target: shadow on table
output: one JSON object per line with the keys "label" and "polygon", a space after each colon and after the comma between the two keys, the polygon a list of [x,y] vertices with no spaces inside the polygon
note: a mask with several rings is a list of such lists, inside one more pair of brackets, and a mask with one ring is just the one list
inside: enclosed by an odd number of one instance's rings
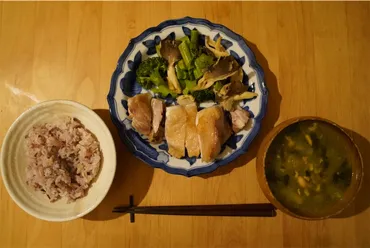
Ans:
{"label": "shadow on table", "polygon": [[107,195],[97,208],[82,218],[95,221],[106,220],[117,218],[122,215],[116,213],[112,213],[112,209],[116,206],[121,205],[129,205],[129,195],[134,195],[134,204],[138,205],[146,195],[151,183],[154,170],[152,167],[148,166],[138,159],[135,158],[121,141],[116,128],[111,120],[109,110],[97,109],[95,111],[104,121],[112,134],[115,144],[117,155],[117,167],[113,183]]}
{"label": "shadow on table", "polygon": [[350,130],[345,130],[352,135],[354,141],[357,145],[359,149],[363,159],[364,171],[364,175],[363,179],[362,186],[354,202],[346,209],[340,214],[332,218],[345,218],[349,217],[354,216],[363,212],[370,207],[370,199],[369,195],[370,183],[370,142],[366,138],[355,132]]}
{"label": "shadow on table", "polygon": [[254,53],[256,57],[257,61],[264,70],[265,78],[265,82],[269,92],[268,101],[267,111],[265,116],[262,122],[261,128],[256,138],[252,142],[247,152],[238,158],[230,164],[220,167],[216,170],[209,174],[201,175],[199,176],[206,179],[206,178],[224,175],[230,173],[234,169],[243,166],[256,157],[257,152],[263,139],[272,128],[273,128],[279,117],[281,100],[282,98],[279,92],[276,75],[270,70],[267,60],[259,50],[255,44],[248,41],[246,41],[248,45]]}

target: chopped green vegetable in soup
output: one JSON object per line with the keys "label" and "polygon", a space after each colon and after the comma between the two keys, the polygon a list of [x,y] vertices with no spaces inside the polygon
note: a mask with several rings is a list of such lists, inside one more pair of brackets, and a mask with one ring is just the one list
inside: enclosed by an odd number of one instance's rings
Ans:
{"label": "chopped green vegetable in soup", "polygon": [[324,122],[318,121],[304,121],[292,125],[282,131],[273,141],[268,151],[266,158],[266,175],[269,186],[277,200],[290,210],[294,212],[308,216],[313,216],[323,214],[338,201],[342,199],[346,190],[350,186],[352,176],[351,159],[349,156],[349,148],[346,140],[336,128]]}

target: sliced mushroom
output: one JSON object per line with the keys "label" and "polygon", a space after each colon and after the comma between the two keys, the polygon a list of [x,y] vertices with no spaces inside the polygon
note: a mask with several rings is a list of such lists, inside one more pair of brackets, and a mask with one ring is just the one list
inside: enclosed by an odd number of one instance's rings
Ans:
{"label": "sliced mushroom", "polygon": [[249,99],[254,98],[252,97],[258,96],[258,94],[253,92],[246,91],[238,95],[235,95],[227,97],[227,96],[223,98],[221,97],[218,98],[219,101],[224,109],[228,111],[232,111],[234,110],[236,105],[238,104],[240,100]]}
{"label": "sliced mushroom", "polygon": [[240,67],[237,73],[234,74],[230,79],[231,82],[241,82],[242,84],[243,76],[243,71],[241,67]]}
{"label": "sliced mushroom", "polygon": [[182,92],[179,81],[178,80],[176,74],[174,65],[177,61],[181,59],[181,54],[178,48],[178,47],[181,42],[182,41],[172,40],[168,38],[166,39],[161,41],[161,46],[160,50],[161,56],[167,60],[169,64],[167,72],[167,77],[168,85],[169,89],[179,94],[180,93]]}
{"label": "sliced mushroom", "polygon": [[247,86],[242,83],[243,77],[243,71],[241,67],[240,67],[238,71],[232,76],[230,78],[230,83],[224,85],[218,93],[218,96],[222,98],[226,98],[230,96],[240,94],[248,90]]}
{"label": "sliced mushroom", "polygon": [[237,101],[240,100],[251,99],[257,96],[258,96],[258,94],[253,92],[246,91],[238,95],[236,95],[232,98],[235,98],[233,99]]}
{"label": "sliced mushroom", "polygon": [[216,64],[211,67],[210,67],[209,71],[205,72],[203,76],[198,82],[197,86],[195,86],[192,90],[194,91],[206,89],[210,87],[217,81],[223,80],[234,75],[238,70],[240,67],[239,65],[232,56],[228,56],[228,57],[221,58]]}
{"label": "sliced mushroom", "polygon": [[182,41],[173,40],[168,38],[163,40],[162,40],[160,44],[161,44],[160,51],[162,57],[167,60],[169,64],[173,64],[179,60],[181,59],[181,54],[178,48],[178,47],[181,42]]}
{"label": "sliced mushroom", "polygon": [[169,64],[167,72],[167,77],[168,85],[169,89],[175,92],[175,93],[180,94],[182,92],[181,87],[176,75],[175,68],[173,64]]}
{"label": "sliced mushroom", "polygon": [[216,42],[212,40],[209,36],[206,36],[205,46],[212,52],[213,52],[215,56],[219,58],[220,57],[224,57],[229,56],[225,49],[221,44],[221,40],[222,40],[221,36],[218,38]]}

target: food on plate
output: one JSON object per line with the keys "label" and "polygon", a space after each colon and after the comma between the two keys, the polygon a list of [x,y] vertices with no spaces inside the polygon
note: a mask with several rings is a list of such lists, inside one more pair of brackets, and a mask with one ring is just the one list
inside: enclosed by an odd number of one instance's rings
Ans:
{"label": "food on plate", "polygon": [[152,122],[152,128],[151,132],[149,136],[149,140],[154,143],[158,143],[162,141],[163,140],[164,132],[165,107],[166,108],[164,101],[160,99],[152,98],[151,102],[152,112],[152,117],[153,115]]}
{"label": "food on plate", "polygon": [[230,126],[225,117],[224,111],[220,106],[216,105],[199,111],[196,117],[196,126],[199,138],[201,155],[202,161],[207,162],[213,161],[220,152],[222,144],[231,136],[232,132]]}
{"label": "food on plate", "polygon": [[210,88],[215,82],[224,80],[234,75],[239,70],[240,66],[232,56],[226,56],[228,57],[220,58],[213,66],[209,67],[209,68],[199,80],[196,86],[192,89],[193,91],[204,90]]}
{"label": "food on plate", "polygon": [[148,93],[143,93],[145,94],[141,94],[135,95],[135,96],[128,99],[128,108],[129,116],[132,120],[132,126],[139,132],[145,135],[149,136],[151,132],[152,128],[152,109],[151,102],[152,96]]}
{"label": "food on plate", "polygon": [[[165,139],[168,145],[168,153],[177,158],[201,156],[202,161],[207,162],[213,161],[221,151],[221,147],[232,134],[240,131],[246,127],[250,117],[249,112],[239,106],[241,100],[256,98],[256,93],[248,91],[248,86],[243,83],[244,72],[234,57],[230,55],[222,45],[222,38],[220,35],[215,41],[206,35],[205,39],[200,39],[201,34],[194,28],[189,35],[176,39],[167,38],[161,41],[156,47],[157,54],[142,61],[138,66],[136,72],[136,82],[149,92],[140,94],[128,99],[128,106],[129,116],[132,120],[132,127],[141,134],[147,136],[150,142],[159,143]],[[216,105],[198,111],[198,105],[212,100]],[[178,105],[168,106],[159,98],[174,98]]]}
{"label": "food on plate", "polygon": [[234,133],[237,133],[245,127],[248,123],[250,116],[249,112],[245,110],[239,106],[238,106],[232,111],[230,111],[231,120],[232,124],[232,129]]}
{"label": "food on plate", "polygon": [[177,102],[180,106],[181,105],[185,106],[189,104],[195,103],[195,100],[193,96],[189,95],[182,95],[178,97],[177,98]]}
{"label": "food on plate", "polygon": [[221,44],[222,37],[220,35],[218,38],[216,42],[209,38],[211,37],[207,36],[205,42],[205,46],[212,52],[213,52],[216,57],[222,57],[227,56],[229,55]]}
{"label": "food on plate", "polygon": [[34,126],[28,133],[25,138],[26,142],[27,165],[26,170],[26,180],[27,184],[37,191],[41,191],[48,197],[51,202],[55,202],[63,197],[67,197],[69,203],[86,195],[89,188],[98,175],[101,165],[101,153],[99,143],[95,136],[80,123],[77,119],[70,117],[64,117],[52,122]]}
{"label": "food on plate", "polygon": [[196,125],[196,117],[198,112],[196,103],[193,102],[184,106],[186,113],[186,131],[185,146],[189,157],[198,157],[200,152],[199,142],[198,137]]}
{"label": "food on plate", "polygon": [[186,127],[186,120],[187,122],[185,106],[177,105],[175,106],[171,106],[166,109],[165,132],[165,137],[167,141],[168,147],[168,153],[177,158],[185,157],[185,149]]}
{"label": "food on plate", "polygon": [[181,55],[180,51],[178,47],[181,42],[182,41],[178,41],[169,39],[166,39],[161,42],[161,46],[160,50],[161,56],[167,60],[169,65],[168,67],[167,74],[167,80],[169,89],[177,93],[181,93],[181,89],[180,84],[176,75],[175,68],[175,66],[174,66],[177,61],[181,59]]}
{"label": "food on plate", "polygon": [[289,209],[298,214],[306,216],[319,216],[326,212],[338,202],[342,200],[346,191],[351,184],[353,159],[349,144],[346,139],[337,128],[325,122],[319,121],[308,120],[293,124],[282,130],[280,134],[274,139],[269,148],[266,157],[266,177],[270,188],[277,200]]}
{"label": "food on plate", "polygon": [[166,73],[168,66],[168,62],[164,59],[160,57],[153,57],[142,62],[136,71],[136,79],[139,84],[144,88],[148,89],[154,87],[152,86],[156,86],[165,85],[166,84],[163,78],[166,74]]}
{"label": "food on plate", "polygon": [[[205,36],[204,44],[202,44],[199,31],[192,29],[189,36],[185,36],[178,39],[172,39],[169,37],[161,41],[156,47],[157,56],[150,57],[142,61],[139,65],[136,71],[136,78],[138,83],[144,88],[151,91],[158,97],[165,98],[169,96],[173,98],[183,95],[191,95],[197,103],[212,101],[220,102],[231,96],[238,95],[248,91],[248,87],[243,84],[243,71],[234,57],[230,55],[222,45],[222,37],[218,36],[217,40],[213,41],[209,36]],[[234,98],[233,101],[236,102],[241,100],[254,98],[257,94],[244,94],[242,98]],[[226,94],[225,91],[231,91]],[[226,88],[232,88],[227,90]]]}

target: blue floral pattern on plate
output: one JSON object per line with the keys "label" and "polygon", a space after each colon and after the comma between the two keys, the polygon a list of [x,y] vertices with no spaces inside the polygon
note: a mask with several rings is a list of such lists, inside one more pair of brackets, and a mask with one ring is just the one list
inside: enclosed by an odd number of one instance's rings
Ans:
{"label": "blue floral pattern on plate", "polygon": [[[243,38],[220,24],[215,24],[203,19],[187,17],[181,19],[165,21],[157,26],[148,29],[131,41],[119,59],[116,69],[112,76],[110,89],[107,99],[109,104],[112,120],[118,129],[121,139],[135,156],[154,167],[161,168],[170,173],[188,176],[192,176],[210,172],[221,166],[230,162],[245,152],[259,130],[266,106],[268,92],[264,82],[263,70],[258,64],[253,53],[245,42]],[[248,87],[249,91],[258,93],[258,97],[241,102],[241,106],[251,114],[252,121],[250,130],[244,130],[230,137],[222,147],[222,151],[213,163],[203,163],[199,157],[179,159],[174,158],[167,153],[168,146],[165,141],[158,145],[150,144],[147,138],[137,133],[131,126],[131,121],[128,117],[127,98],[146,91],[136,81],[136,69],[145,56],[154,56],[156,52],[156,45],[160,44],[161,39],[181,37],[185,35],[190,35],[192,29],[196,29],[201,32],[200,43],[204,44],[205,34],[216,40],[221,36],[221,43],[243,68],[243,81]],[[167,105],[174,104],[174,100],[169,97],[165,99]]]}

